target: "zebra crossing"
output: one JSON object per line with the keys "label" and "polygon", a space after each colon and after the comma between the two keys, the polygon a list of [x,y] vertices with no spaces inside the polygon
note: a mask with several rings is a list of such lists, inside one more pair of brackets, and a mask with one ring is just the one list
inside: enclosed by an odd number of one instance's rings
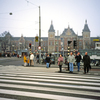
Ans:
{"label": "zebra crossing", "polygon": [[72,74],[64,73],[58,73],[44,72],[40,72],[36,71],[36,72],[31,71],[29,72],[20,70],[20,71],[8,71],[3,70],[0,74],[0,100],[100,100],[100,78],[99,76],[85,75]]}

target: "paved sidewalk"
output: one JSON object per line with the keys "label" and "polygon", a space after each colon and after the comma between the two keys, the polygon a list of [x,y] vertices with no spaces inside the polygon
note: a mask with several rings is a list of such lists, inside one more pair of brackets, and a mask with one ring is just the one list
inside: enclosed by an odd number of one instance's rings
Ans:
{"label": "paved sidewalk", "polygon": [[[52,64],[50,67],[51,68],[46,68],[46,64],[36,64],[32,67],[30,66],[28,67],[29,69],[32,68],[35,70],[37,70],[45,72],[49,72],[58,73],[59,71],[59,66],[57,64],[55,65]],[[92,69],[90,69],[89,73],[86,74],[90,75],[100,75],[100,67],[98,66],[92,66]],[[81,67],[80,70],[80,72],[77,71],[77,66],[74,66],[74,69],[73,74],[83,74],[84,73],[84,69],[82,65]],[[68,66],[67,65],[63,65],[62,68],[62,73],[67,73],[71,74],[73,73],[69,73],[68,68]]]}
{"label": "paved sidewalk", "polygon": [[[40,67],[46,67],[46,64],[43,64],[35,63],[35,66]],[[100,66],[91,66],[93,70],[94,69],[99,69],[100,72]],[[52,69],[53,68],[57,68],[59,66],[56,64],[51,64]],[[67,65],[63,64],[62,68],[63,66],[64,68],[69,66]],[[77,66],[74,66],[74,68],[77,68]],[[83,68],[83,66],[81,66],[79,67]]]}

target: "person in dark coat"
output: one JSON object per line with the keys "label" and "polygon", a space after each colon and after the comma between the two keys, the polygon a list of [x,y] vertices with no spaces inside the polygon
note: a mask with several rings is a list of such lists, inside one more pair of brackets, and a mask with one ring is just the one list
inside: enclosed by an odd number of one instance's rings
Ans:
{"label": "person in dark coat", "polygon": [[50,60],[49,53],[46,58],[46,62],[47,68],[49,68]]}
{"label": "person in dark coat", "polygon": [[75,56],[76,60],[78,69],[79,72],[80,70],[80,66],[81,56],[79,52],[78,51],[76,58]]}
{"label": "person in dark coat", "polygon": [[87,53],[86,51],[84,56],[83,56],[84,68],[84,73],[85,75],[87,71],[87,74],[89,72],[90,62],[90,58],[87,54]]}
{"label": "person in dark coat", "polygon": [[51,64],[51,52],[50,54],[50,59],[49,68]]}
{"label": "person in dark coat", "polygon": [[39,54],[37,54],[36,60],[37,58],[37,63],[39,63]]}

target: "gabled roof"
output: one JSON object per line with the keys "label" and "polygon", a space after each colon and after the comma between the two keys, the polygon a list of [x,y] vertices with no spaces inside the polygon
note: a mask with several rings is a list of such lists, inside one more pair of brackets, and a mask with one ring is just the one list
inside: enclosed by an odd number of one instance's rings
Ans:
{"label": "gabled roof", "polygon": [[8,31],[5,36],[6,37],[12,37],[12,36]]}
{"label": "gabled roof", "polygon": [[72,30],[74,29],[72,29],[68,27],[68,28],[64,29],[63,34],[62,32],[61,36],[65,36],[68,30],[69,29],[70,29],[71,35],[75,35],[74,36],[76,35],[74,31]]}
{"label": "gabled roof", "polygon": [[42,37],[40,38],[44,40],[42,41],[47,41],[48,39],[48,37]]}
{"label": "gabled roof", "polygon": [[84,27],[83,32],[90,32],[90,30],[87,23],[87,21],[86,19]]}
{"label": "gabled roof", "polygon": [[[26,41],[27,40],[31,41],[35,39],[35,37],[23,37]],[[42,37],[40,38],[44,40],[42,41],[47,41],[48,39],[48,37]],[[15,41],[16,40],[18,40],[22,37],[13,37]]]}
{"label": "gabled roof", "polygon": [[51,20],[51,25],[49,31],[47,32],[55,32],[52,22]]}
{"label": "gabled roof", "polygon": [[78,38],[83,38],[83,36],[78,36]]}

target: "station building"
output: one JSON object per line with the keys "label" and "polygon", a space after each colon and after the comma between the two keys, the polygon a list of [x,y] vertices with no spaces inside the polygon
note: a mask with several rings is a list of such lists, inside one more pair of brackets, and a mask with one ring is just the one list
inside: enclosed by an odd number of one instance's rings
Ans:
{"label": "station building", "polygon": [[[49,29],[48,27],[48,37],[41,37],[41,52],[43,53],[47,52],[45,53],[53,53],[57,52],[61,53],[63,50],[65,55],[66,53],[66,55],[71,51],[76,52],[74,51],[84,50],[88,50],[93,49],[94,51],[95,47],[96,47],[100,45],[95,45],[98,44],[100,41],[100,37],[90,37],[91,33],[91,32],[88,26],[87,21],[86,19],[82,32],[82,35],[81,36],[77,36],[79,35],[75,33],[73,29],[69,26],[63,30],[63,31],[60,35],[57,33],[58,34],[56,37],[55,33],[56,35],[56,29],[55,31],[54,26],[51,20],[51,24]],[[35,37],[23,37],[23,35],[20,36],[22,37],[12,37],[12,36],[8,31],[6,35],[6,36],[3,38],[7,40],[6,43],[1,40],[0,41],[0,50],[1,54],[3,52],[16,52],[20,50],[28,50],[28,51],[30,50],[29,45],[31,42],[31,51],[35,53],[39,52],[38,51],[39,42],[37,42],[35,41]]]}

